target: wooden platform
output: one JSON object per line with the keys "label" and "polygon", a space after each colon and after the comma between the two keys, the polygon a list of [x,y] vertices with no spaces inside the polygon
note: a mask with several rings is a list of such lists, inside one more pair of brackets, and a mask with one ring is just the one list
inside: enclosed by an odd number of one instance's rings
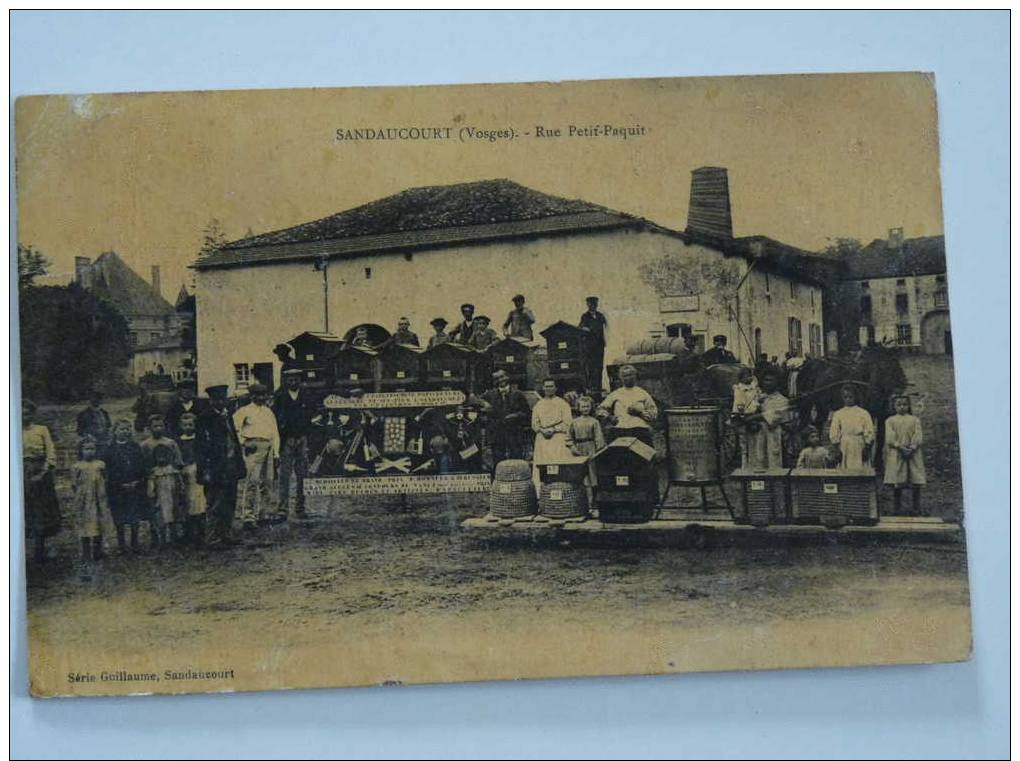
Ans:
{"label": "wooden platform", "polygon": [[856,539],[876,538],[907,542],[961,542],[964,530],[958,523],[947,523],[938,518],[893,516],[881,519],[875,526],[851,525],[834,528],[813,524],[791,524],[760,527],[734,523],[725,511],[704,512],[697,510],[664,509],[657,519],[643,523],[627,524],[604,524],[596,517],[583,520],[549,520],[538,517],[514,519],[470,518],[462,522],[462,528],[468,533],[495,538],[512,535],[537,537],[546,536],[561,539],[596,537],[611,538],[677,540],[696,546],[703,546],[711,541],[762,541],[803,538]]}

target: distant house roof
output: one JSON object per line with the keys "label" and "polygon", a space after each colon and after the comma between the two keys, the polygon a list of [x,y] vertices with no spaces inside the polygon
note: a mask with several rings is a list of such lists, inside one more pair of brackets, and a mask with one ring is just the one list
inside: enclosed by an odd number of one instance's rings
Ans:
{"label": "distant house roof", "polygon": [[891,246],[886,239],[876,239],[855,254],[849,254],[844,257],[844,279],[859,280],[941,274],[946,273],[945,244],[944,235],[906,239],[898,246]]}
{"label": "distant house roof", "polygon": [[239,239],[196,261],[193,268],[204,270],[313,259],[319,256],[356,257],[395,251],[489,242],[502,239],[574,233],[590,233],[624,228],[648,230],[707,245],[735,257],[758,258],[780,270],[817,281],[832,262],[811,253],[762,236],[725,240],[703,239],[658,225],[646,219],[581,200],[563,198],[536,191],[506,179],[496,179],[451,185],[414,188],[325,218],[284,229]]}
{"label": "distant house roof", "polygon": [[115,252],[105,252],[89,265],[89,274],[88,289],[95,295],[113,304],[126,317],[175,315],[175,309],[171,304],[155,291],[153,287],[134,271]]}

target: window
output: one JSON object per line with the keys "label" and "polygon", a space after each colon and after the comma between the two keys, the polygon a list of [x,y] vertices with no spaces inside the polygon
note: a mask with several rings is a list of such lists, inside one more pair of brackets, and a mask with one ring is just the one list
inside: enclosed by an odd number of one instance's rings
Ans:
{"label": "window", "polygon": [[790,298],[792,300],[796,300],[797,296],[797,286],[795,282],[791,280],[789,284]]}
{"label": "window", "polygon": [[910,324],[901,324],[897,326],[897,345],[912,345],[912,329]]}
{"label": "window", "polygon": [[771,296],[770,283],[770,276],[768,272],[765,273],[765,288],[766,296]]}
{"label": "window", "polygon": [[812,357],[821,357],[823,354],[822,339],[822,329],[820,324],[811,323],[809,326],[809,352]]}
{"label": "window", "polygon": [[938,284],[945,284],[946,280],[945,276],[943,275],[939,275],[935,276],[935,282]]}
{"label": "window", "polygon": [[861,321],[865,323],[871,323],[873,320],[872,297],[869,295],[865,295],[860,298],[860,305]]}
{"label": "window", "polygon": [[863,281],[860,283],[860,287],[864,290],[869,290],[870,288],[870,283],[867,281]]}
{"label": "window", "polygon": [[897,279],[896,284],[897,287],[905,287],[906,285],[906,280],[904,279]]}
{"label": "window", "polygon": [[810,294],[810,298],[811,308],[814,309],[816,305],[815,296],[815,291],[814,287],[809,288]]}
{"label": "window", "polygon": [[792,356],[801,356],[803,352],[802,337],[802,325],[799,319],[790,317],[788,322],[789,340],[789,350]]}
{"label": "window", "polygon": [[249,365],[245,363],[246,364],[234,364],[234,382],[235,388],[247,388],[247,387],[251,381],[251,369]]}
{"label": "window", "polygon": [[755,328],[754,335],[755,359],[757,360],[763,358],[763,340],[761,328]]}
{"label": "window", "polygon": [[935,291],[933,298],[934,298],[934,306],[938,308],[944,308],[948,307],[948,294],[946,289],[944,286]]}
{"label": "window", "polygon": [[907,293],[897,293],[895,299],[896,311],[898,315],[902,316],[907,314],[909,310],[909,302]]}
{"label": "window", "polygon": [[372,275],[372,268],[370,267],[366,267],[364,268],[365,278],[367,279],[371,279]]}

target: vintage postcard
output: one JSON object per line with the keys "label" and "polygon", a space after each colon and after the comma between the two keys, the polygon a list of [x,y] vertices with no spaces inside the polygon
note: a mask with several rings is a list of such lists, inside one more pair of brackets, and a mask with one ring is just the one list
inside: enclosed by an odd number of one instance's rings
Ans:
{"label": "vintage postcard", "polygon": [[25,544],[31,687],[36,696],[168,693],[950,661],[969,658],[971,633],[945,240],[942,225],[935,79],[923,72],[381,88],[34,96],[16,101],[17,214]]}

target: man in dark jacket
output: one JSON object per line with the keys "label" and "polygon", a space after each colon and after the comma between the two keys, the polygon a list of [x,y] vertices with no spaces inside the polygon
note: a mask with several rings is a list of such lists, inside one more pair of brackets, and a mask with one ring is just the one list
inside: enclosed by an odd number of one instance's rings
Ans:
{"label": "man in dark jacket", "polygon": [[738,362],[734,354],[727,349],[727,336],[720,334],[713,337],[713,348],[705,352],[702,356],[702,362],[705,367],[717,364],[734,364]]}
{"label": "man in dark jacket", "polygon": [[79,437],[92,436],[102,449],[110,440],[112,430],[110,417],[106,410],[102,408],[102,394],[95,390],[89,396],[89,405],[77,415],[77,432]]}
{"label": "man in dark jacket", "polygon": [[281,518],[286,518],[289,512],[289,497],[292,473],[296,480],[295,517],[305,517],[304,481],[308,467],[308,431],[316,407],[307,390],[302,387],[302,371],[296,368],[283,371],[283,387],[276,392],[272,404],[272,409],[276,418],[280,439],[279,470],[278,474],[279,496],[278,510]]}
{"label": "man in dark jacket", "polygon": [[496,387],[481,395],[481,411],[488,417],[488,436],[492,452],[493,466],[504,459],[522,459],[522,433],[530,418],[531,411],[526,397],[522,392],[511,387],[509,376],[505,371],[500,370],[493,374]]}
{"label": "man in dark jacket", "polygon": [[587,355],[587,386],[589,391],[595,393],[601,391],[602,385],[602,377],[608,324],[605,315],[598,310],[599,300],[597,296],[589,296],[586,300],[587,310],[580,316],[579,327],[590,334]]}
{"label": "man in dark jacket", "polygon": [[232,535],[232,527],[238,492],[238,481],[246,476],[246,469],[239,439],[228,406],[227,385],[217,385],[206,388],[209,399],[209,406],[199,418],[196,434],[196,459],[198,479],[204,486],[211,532],[211,544],[218,546],[228,546],[238,544]]}
{"label": "man in dark jacket", "polygon": [[196,398],[196,382],[191,379],[185,379],[177,386],[177,396],[171,405],[165,416],[168,432],[172,438],[180,435],[180,419],[186,412],[199,417],[203,412],[205,405],[202,400]]}

